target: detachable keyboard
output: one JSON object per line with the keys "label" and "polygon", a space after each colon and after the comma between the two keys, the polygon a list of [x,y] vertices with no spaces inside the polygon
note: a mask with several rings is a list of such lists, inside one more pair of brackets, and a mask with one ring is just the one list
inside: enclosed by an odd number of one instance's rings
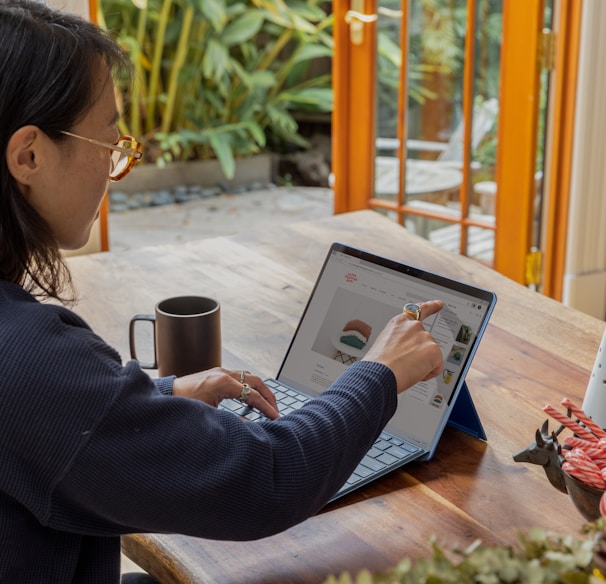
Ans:
{"label": "detachable keyboard", "polygon": [[[412,460],[417,459],[423,450],[419,447],[383,431],[349,478],[332,500],[337,498],[358,487],[371,481]],[[275,395],[281,415],[285,415],[300,408],[311,398],[274,380],[270,379],[264,381]],[[251,421],[255,421],[266,418],[263,414],[236,400],[227,399],[221,402],[220,407],[228,410]]]}
{"label": "detachable keyboard", "polygon": [[402,465],[417,458],[422,451],[420,447],[393,436],[386,432],[382,432],[346,482],[337,494],[336,498],[363,484],[381,476]]}

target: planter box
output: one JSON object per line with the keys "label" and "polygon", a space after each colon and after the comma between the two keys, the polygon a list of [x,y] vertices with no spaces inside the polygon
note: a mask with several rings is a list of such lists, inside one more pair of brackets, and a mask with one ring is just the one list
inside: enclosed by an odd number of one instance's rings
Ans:
{"label": "planter box", "polygon": [[203,187],[214,187],[219,185],[225,190],[234,187],[244,186],[256,182],[266,184],[274,182],[274,169],[277,164],[275,155],[269,154],[263,154],[255,156],[237,159],[235,176],[231,181],[225,177],[217,160],[207,160],[175,163],[163,168],[158,167],[154,164],[147,164],[141,163],[133,169],[131,173],[121,181],[109,183],[109,191],[118,191],[130,194],[161,189],[169,189],[179,185],[199,185]]}

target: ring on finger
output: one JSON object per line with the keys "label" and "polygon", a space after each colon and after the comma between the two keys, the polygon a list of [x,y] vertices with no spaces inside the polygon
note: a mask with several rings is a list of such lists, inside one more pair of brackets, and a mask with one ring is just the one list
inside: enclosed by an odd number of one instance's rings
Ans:
{"label": "ring on finger", "polygon": [[242,387],[240,395],[237,399],[242,403],[247,404],[249,395],[252,392],[251,388],[248,384],[244,383],[243,382],[243,387]]}
{"label": "ring on finger", "polygon": [[245,382],[245,378],[246,374],[250,373],[249,371],[243,370],[242,370],[240,374],[240,383],[244,384]]}
{"label": "ring on finger", "polygon": [[407,303],[403,308],[403,313],[411,316],[415,320],[421,320],[421,308],[418,304],[414,303]]}

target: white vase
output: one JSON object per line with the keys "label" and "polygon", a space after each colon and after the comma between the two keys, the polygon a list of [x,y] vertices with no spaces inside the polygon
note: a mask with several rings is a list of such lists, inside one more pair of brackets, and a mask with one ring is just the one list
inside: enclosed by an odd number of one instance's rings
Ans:
{"label": "white vase", "polygon": [[593,419],[601,428],[606,428],[606,330],[605,330],[596,356],[593,368],[586,391],[582,407],[583,411]]}

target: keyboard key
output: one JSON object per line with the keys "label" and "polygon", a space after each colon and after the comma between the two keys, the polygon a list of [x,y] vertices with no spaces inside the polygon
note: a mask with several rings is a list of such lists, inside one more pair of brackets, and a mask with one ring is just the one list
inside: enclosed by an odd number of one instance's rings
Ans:
{"label": "keyboard key", "polygon": [[390,442],[383,440],[379,439],[374,443],[373,447],[383,451],[383,450],[387,450],[390,446]]}
{"label": "keyboard key", "polygon": [[382,452],[382,451],[378,449],[373,446],[367,453],[366,456],[373,458],[376,458],[380,456]]}
{"label": "keyboard key", "polygon": [[367,456],[359,463],[373,471],[377,472],[383,470],[386,466],[381,462]]}
{"label": "keyboard key", "polygon": [[352,485],[362,480],[364,478],[353,474],[347,479],[346,484],[347,486]]}
{"label": "keyboard key", "polygon": [[231,410],[233,412],[238,412],[245,409],[241,403],[234,400],[226,400],[221,404],[223,408]]}
{"label": "keyboard key", "polygon": [[363,478],[364,478],[372,474],[372,471],[366,467],[362,465],[358,465],[354,471],[353,474],[354,474]]}
{"label": "keyboard key", "polygon": [[392,446],[387,450],[384,452],[399,459],[404,459],[410,456],[411,452],[407,450],[400,448],[396,446]]}
{"label": "keyboard key", "polygon": [[376,459],[381,462],[385,465],[388,466],[398,462],[399,459],[392,455],[387,453],[383,453]]}
{"label": "keyboard key", "polygon": [[400,446],[402,449],[406,450],[411,453],[419,452],[420,448],[419,447],[413,444],[405,442],[402,442]]}

